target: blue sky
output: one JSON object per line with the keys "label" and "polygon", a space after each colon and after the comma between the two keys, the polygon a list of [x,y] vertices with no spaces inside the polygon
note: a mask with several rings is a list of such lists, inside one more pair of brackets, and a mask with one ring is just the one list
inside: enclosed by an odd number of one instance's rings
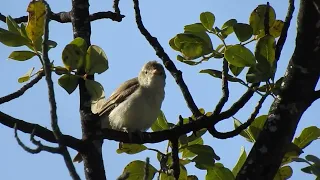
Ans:
{"label": "blue sky", "polygon": [[[184,78],[198,106],[203,108],[207,111],[213,110],[221,95],[220,81],[205,74],[198,74],[199,70],[208,68],[221,69],[221,61],[213,59],[195,67],[183,64],[175,60],[177,53],[169,47],[168,41],[178,33],[183,32],[183,25],[199,22],[199,13],[209,11],[215,14],[216,18],[215,26],[221,27],[224,22],[232,18],[244,23],[248,23],[248,18],[252,10],[258,5],[267,2],[260,0],[245,0],[240,2],[236,0],[216,1],[210,0],[194,1],[174,0],[156,0],[152,1],[141,1],[140,6],[143,22],[152,35],[156,37],[179,69],[183,71]],[[99,46],[104,49],[109,59],[110,70],[95,77],[104,87],[106,95],[110,94],[120,83],[137,75],[143,64],[150,60],[159,60],[153,49],[144,38],[136,27],[133,9],[133,3],[129,1],[120,1],[121,12],[126,16],[121,23],[106,20],[92,21],[92,28],[91,43]],[[0,125],[0,160],[0,179],[12,180],[21,179],[69,179],[69,175],[61,156],[43,152],[36,155],[32,155],[24,151],[16,142],[13,130]],[[45,81],[42,80],[20,98],[0,106],[0,110],[15,117],[50,128],[48,96]],[[0,90],[0,97],[19,89],[22,85],[17,82],[18,77],[26,73],[31,67],[40,68],[40,62],[35,58],[25,62],[18,62],[6,59],[11,51],[24,48],[10,48],[0,44],[0,79],[2,83]],[[81,132],[78,109],[79,105],[78,92],[68,95],[57,83],[58,76],[54,75],[56,99],[58,104],[58,112],[59,124],[62,132],[80,138]],[[156,155],[154,152],[147,152],[136,155],[115,154],[118,144],[113,141],[105,141],[103,149],[105,166],[108,179],[114,179],[120,175],[126,165],[133,160],[138,159],[143,160],[147,157],[151,157],[151,164],[158,168],[160,166],[155,159]],[[242,145],[248,153],[252,146],[241,137],[224,140],[214,139],[208,135],[204,135],[205,144],[212,146],[216,152],[221,158],[220,162],[232,169],[237,160]],[[186,117],[192,115],[186,105],[179,89],[171,75],[167,71],[166,97],[162,108],[169,122],[176,123],[179,115]],[[56,65],[62,65],[61,58],[62,48],[72,40],[73,36],[71,23],[63,24],[52,21],[50,25],[50,38],[58,43],[57,48],[50,50],[49,58],[55,61]],[[294,48],[296,28],[296,18],[298,7],[298,2],[296,2],[296,8],[287,39],[278,67],[277,78],[283,75]],[[29,0],[13,0],[0,7],[0,13],[17,17],[26,15],[26,10]],[[298,136],[304,127],[315,125],[320,127],[320,122],[317,117],[317,109],[320,105],[319,101],[313,104],[303,116],[296,133]],[[112,10],[112,1],[95,0],[90,3],[90,13]],[[277,19],[284,19],[287,11],[287,1],[269,0],[277,14]],[[242,121],[246,120],[252,111],[259,97],[255,96],[235,117]],[[238,84],[230,84],[230,99],[225,107],[229,107],[246,89]],[[71,7],[71,1],[60,1],[48,0],[53,12],[68,11]],[[294,169],[293,179],[312,180],[314,176],[304,174],[299,169],[305,165],[296,163],[292,165]],[[316,141],[309,147],[305,149],[305,154],[319,155],[320,142]],[[227,119],[218,125],[219,131],[225,131],[233,129],[233,119]],[[200,179],[204,179],[205,172],[194,168],[194,163],[187,166],[188,174],[196,174]],[[272,100],[270,97],[260,112],[260,116],[267,113]],[[145,145],[165,151],[166,143]],[[84,180],[83,164],[75,164],[78,173]],[[29,135],[19,132],[21,139],[27,144],[33,146],[29,142]],[[212,37],[213,48],[220,44],[217,38]],[[234,36],[226,43],[236,43]],[[0,22],[0,28],[6,28],[6,23]],[[71,156],[75,155],[76,151],[70,150]],[[244,73],[239,77],[244,77]]]}

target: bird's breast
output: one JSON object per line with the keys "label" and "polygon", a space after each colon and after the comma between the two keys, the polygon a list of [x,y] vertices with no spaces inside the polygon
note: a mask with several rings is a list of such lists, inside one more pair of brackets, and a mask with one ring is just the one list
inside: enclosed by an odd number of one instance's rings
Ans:
{"label": "bird's breast", "polygon": [[157,118],[160,112],[162,102],[164,98],[164,90],[153,90],[151,91],[148,89],[139,88],[132,94],[123,102],[118,105],[109,115],[109,120],[112,128],[117,129],[121,129],[125,128],[131,131],[144,131],[150,128],[153,123]]}

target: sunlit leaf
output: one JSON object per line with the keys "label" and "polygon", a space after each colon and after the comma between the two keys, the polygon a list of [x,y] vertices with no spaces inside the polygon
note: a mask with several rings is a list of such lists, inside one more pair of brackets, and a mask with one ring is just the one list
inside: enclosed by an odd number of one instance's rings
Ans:
{"label": "sunlit leaf", "polygon": [[152,130],[155,131],[159,131],[169,129],[169,126],[166,118],[163,112],[161,111],[157,118],[157,119],[153,124],[151,127]]}
{"label": "sunlit leaf", "polygon": [[[221,79],[222,77],[222,72],[217,70],[211,69],[205,69],[203,70],[202,70],[198,73],[206,73],[214,77],[219,78]],[[227,80],[231,82],[236,82],[243,83],[243,81],[242,80],[232,76],[228,74],[226,77]]]}
{"label": "sunlit leaf", "polygon": [[[144,171],[146,164],[144,161],[136,160],[131,162],[124,168],[124,169],[123,173],[129,173],[129,177],[125,180],[137,180],[144,179],[145,172]],[[147,180],[152,180],[154,176],[157,171],[157,169],[153,167],[153,166],[149,164],[148,168],[149,172],[149,176]]]}
{"label": "sunlit leaf", "polygon": [[255,51],[255,56],[258,62],[265,61],[269,62],[271,66],[273,65],[275,58],[275,39],[274,37],[270,35],[266,35],[258,40]]}
{"label": "sunlit leaf", "polygon": [[289,166],[284,166],[280,168],[277,172],[273,180],[286,180],[290,178],[292,176],[293,172],[292,168]]}
{"label": "sunlit leaf", "polygon": [[272,26],[269,30],[270,35],[271,35],[276,38],[280,36],[284,25],[284,22],[281,20],[276,20]]}
{"label": "sunlit leaf", "polygon": [[73,44],[79,47],[83,54],[85,54],[87,50],[87,45],[86,41],[82,38],[80,37],[78,37],[76,38],[68,44]]}
{"label": "sunlit leaf", "polygon": [[237,20],[235,19],[231,19],[227,21],[223,24],[223,25],[221,29],[221,34],[225,37],[226,37],[232,33],[234,32],[233,26],[237,23]]}
{"label": "sunlit leaf", "polygon": [[206,180],[234,180],[235,178],[231,171],[227,168],[226,168],[220,163],[216,163],[214,167],[212,169],[208,169],[207,172],[206,176]]}
{"label": "sunlit leaf", "polygon": [[[248,129],[244,129],[244,130],[240,132],[240,135],[245,138],[246,138],[247,141],[251,142],[255,142],[255,140],[252,136],[249,130]],[[233,118],[234,120],[234,128],[237,128],[241,125],[243,124],[238,120],[239,119]]]}
{"label": "sunlit leaf", "polygon": [[34,69],[34,67],[32,68],[25,74],[18,79],[18,82],[21,83],[28,81],[29,81],[29,80]]}
{"label": "sunlit leaf", "polygon": [[88,74],[92,74],[96,73],[100,74],[102,73],[108,69],[108,61],[107,57],[105,53],[100,47],[95,45],[91,45],[88,49],[87,51],[85,67],[85,72]]}
{"label": "sunlit leaf", "polygon": [[245,150],[243,146],[241,147],[240,156],[236,164],[232,170],[233,175],[236,177],[241,168],[245,162],[247,157],[246,151]]}
{"label": "sunlit leaf", "polygon": [[115,151],[119,154],[123,153],[130,154],[135,154],[143,151],[147,149],[147,147],[141,144],[133,144],[125,143],[121,143],[121,144],[117,150]]}
{"label": "sunlit leaf", "polygon": [[245,67],[237,67],[231,64],[229,64],[229,68],[234,76],[238,76],[242,71],[244,68]]}
{"label": "sunlit leaf", "polygon": [[[249,21],[250,25],[253,29],[253,34],[256,35],[260,34],[262,29],[263,32],[264,30],[264,29],[265,12],[266,12],[267,5],[263,4],[264,5],[260,5],[251,13]],[[274,24],[276,17],[276,15],[274,10],[270,5],[269,8],[269,28]]]}
{"label": "sunlit leaf", "polygon": [[37,55],[33,52],[29,51],[13,51],[9,56],[8,58],[19,61],[24,61],[30,59],[35,56]]}
{"label": "sunlit leaf", "polygon": [[214,14],[213,14],[210,12],[204,12],[200,14],[200,21],[204,27],[210,31],[211,31],[215,21],[215,17]]}
{"label": "sunlit leaf", "polygon": [[250,66],[248,67],[255,65],[255,58],[252,52],[247,48],[241,45],[235,45],[231,46],[228,46],[225,52],[225,59],[231,64],[237,67],[241,67]]}
{"label": "sunlit leaf", "polygon": [[27,34],[31,41],[35,43],[39,37],[40,37],[43,35],[44,27],[45,14],[46,14],[45,6],[44,2],[40,1],[31,1],[28,6],[27,11],[29,14],[28,19],[28,23],[26,29]]}
{"label": "sunlit leaf", "polygon": [[9,31],[17,34],[20,34],[20,27],[18,25],[11,16],[7,16],[6,19],[6,21],[8,28]]}
{"label": "sunlit leaf", "polygon": [[313,141],[320,137],[320,129],[318,127],[314,126],[311,126],[304,129],[303,130],[299,136],[294,139],[293,143],[295,144],[302,149],[304,149],[306,147]]}
{"label": "sunlit leaf", "polygon": [[206,30],[206,28],[201,24],[203,23],[196,23],[192,24],[184,26],[184,31],[193,32],[205,32]]}
{"label": "sunlit leaf", "polygon": [[14,33],[1,28],[0,29],[0,42],[7,46],[13,47],[17,47],[21,46],[26,45],[29,43],[28,39],[25,38],[19,34]]}

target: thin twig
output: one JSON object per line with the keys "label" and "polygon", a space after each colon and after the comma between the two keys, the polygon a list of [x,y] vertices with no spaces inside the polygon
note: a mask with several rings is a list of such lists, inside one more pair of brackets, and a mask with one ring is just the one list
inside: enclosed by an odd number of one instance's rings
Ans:
{"label": "thin twig", "polygon": [[15,124],[14,129],[14,134],[18,144],[26,151],[29,153],[33,154],[37,154],[41,152],[41,150],[39,146],[35,149],[30,148],[23,143],[18,136],[17,129],[17,124]]}
{"label": "thin twig", "polygon": [[53,134],[54,134],[57,141],[66,165],[72,178],[75,179],[80,180],[80,178],[76,171],[69,153],[66,147],[63,142],[62,136],[63,136],[58,125],[56,101],[55,98],[53,83],[52,78],[51,79],[52,72],[48,55],[48,44],[47,44],[49,37],[49,24],[51,12],[51,10],[47,2],[43,1],[45,3],[46,11],[46,16],[44,26],[45,24],[44,32],[44,36],[42,46],[42,59],[44,63],[44,70],[46,78],[48,89],[50,108],[51,125],[53,130]]}
{"label": "thin twig", "polygon": [[0,100],[0,104],[2,104],[8,102],[21,96],[29,89],[32,87],[41,80],[44,75],[44,73],[43,72],[39,72],[37,76],[32,80],[28,83],[26,84],[18,90],[17,91],[5,96],[1,97]]}
{"label": "thin twig", "polygon": [[135,15],[136,21],[138,28],[143,36],[144,36],[149,43],[154,49],[156,53],[157,56],[161,59],[162,59],[163,63],[168,71],[169,71],[176,81],[176,82],[180,88],[188,106],[192,113],[197,117],[198,117],[202,115],[195,103],[188,89],[188,88],[183,79],[181,71],[177,69],[173,62],[166,53],[163,48],[155,37],[152,36],[144,26],[141,17],[139,6],[139,1],[137,0],[133,0],[134,4]]}
{"label": "thin twig", "polygon": [[248,120],[235,129],[229,132],[223,132],[225,133],[218,132],[213,126],[213,130],[208,132],[212,133],[213,136],[220,139],[225,139],[233,137],[238,135],[245,129],[249,126],[251,125],[251,124],[255,119],[259,112],[263,104],[268,95],[264,95],[259,101],[253,112],[250,116]]}
{"label": "thin twig", "polygon": [[252,84],[248,89],[239,99],[239,100],[234,103],[229,109],[225,111],[220,114],[218,119],[220,119],[215,123],[217,123],[222,120],[231,117],[237,113],[246,103],[250,100],[254,93],[254,88],[259,86],[259,83],[254,83],[256,84]]}
{"label": "thin twig", "polygon": [[144,180],[148,180],[150,175],[149,168],[150,162],[150,158],[148,157],[147,156],[145,165],[144,170]]}
{"label": "thin twig", "polygon": [[34,136],[36,131],[36,129],[34,129],[30,136],[30,140],[31,142],[42,150],[45,151],[55,154],[59,153],[60,154],[61,154],[60,149],[56,147],[52,147],[43,145],[39,140],[35,140]]}
{"label": "thin twig", "polygon": [[312,97],[313,101],[314,101],[320,98],[320,90],[318,90],[314,92]]}
{"label": "thin twig", "polygon": [[[24,132],[29,134],[34,133],[34,135],[47,141],[53,143],[57,143],[57,141],[54,136],[52,131],[49,130],[37,124],[35,124],[29,123],[19,119],[17,119],[4,113],[0,111],[0,124],[1,124],[10,128],[14,128],[15,124],[17,124],[17,130]],[[64,143],[69,147],[77,151],[79,151],[81,147],[81,140],[78,139],[68,135],[63,135]],[[34,132],[34,129],[38,130]]]}
{"label": "thin twig", "polygon": [[174,138],[170,140],[172,145],[172,160],[173,158],[172,166],[173,172],[175,179],[179,179],[180,173],[179,155],[178,140],[177,138],[176,138]]}
{"label": "thin twig", "polygon": [[[105,11],[107,12],[100,12],[94,13],[89,16],[89,18],[91,22],[96,20],[105,19],[110,19],[114,21],[121,22],[122,20],[125,16],[120,14],[109,11]],[[51,15],[50,19],[60,23],[70,23],[71,21],[71,19],[70,12],[60,12],[58,13],[51,13]],[[22,17],[14,18],[13,18],[16,23],[19,23],[28,22],[28,16],[20,16]],[[0,21],[6,23],[6,16],[0,13]]]}
{"label": "thin twig", "polygon": [[215,109],[213,113],[214,114],[216,115],[220,113],[223,107],[228,100],[229,96],[228,79],[227,81],[228,69],[228,63],[224,58],[223,63],[222,80],[222,96]]}
{"label": "thin twig", "polygon": [[276,61],[274,62],[277,62],[280,58],[281,52],[287,37],[287,34],[290,24],[293,14],[295,8],[294,5],[294,0],[289,0],[289,4],[287,14],[285,20],[284,25],[282,29],[281,34],[276,45],[275,57]]}

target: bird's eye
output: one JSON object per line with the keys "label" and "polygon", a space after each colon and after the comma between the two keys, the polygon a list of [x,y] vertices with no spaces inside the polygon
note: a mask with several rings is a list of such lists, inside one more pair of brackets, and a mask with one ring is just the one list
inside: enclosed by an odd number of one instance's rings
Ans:
{"label": "bird's eye", "polygon": [[147,74],[148,73],[146,69],[145,74]]}

